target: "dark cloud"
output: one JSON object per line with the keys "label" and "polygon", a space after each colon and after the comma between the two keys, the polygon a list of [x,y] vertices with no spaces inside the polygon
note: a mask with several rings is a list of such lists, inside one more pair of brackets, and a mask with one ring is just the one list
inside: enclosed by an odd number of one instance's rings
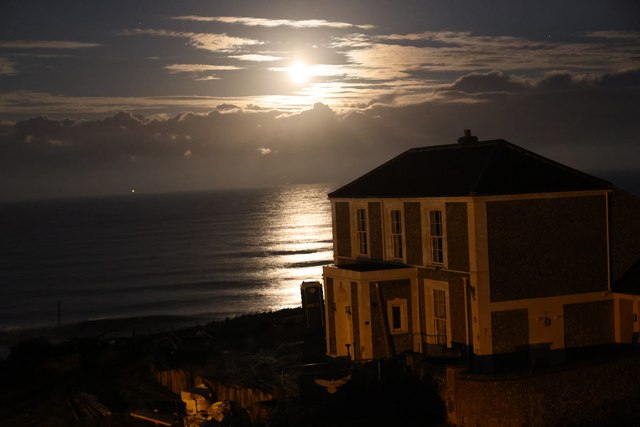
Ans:
{"label": "dark cloud", "polygon": [[549,72],[537,80],[530,78],[526,79],[496,71],[485,73],[474,72],[461,76],[450,85],[444,87],[441,92],[455,92],[467,94],[488,94],[501,92],[508,93],[524,93],[562,92],[576,90],[591,90],[595,88],[606,89],[640,89],[640,70],[628,70],[616,73],[584,74],[567,71],[555,71]]}
{"label": "dark cloud", "polygon": [[476,72],[465,75],[457,79],[449,88],[449,90],[465,92],[466,93],[505,92],[520,92],[527,89],[527,84],[521,79],[515,79],[513,76],[507,75],[499,71],[494,71],[487,73],[478,73]]}
{"label": "dark cloud", "polygon": [[429,102],[400,106],[377,104],[340,115],[321,102],[297,114],[285,114],[277,110],[241,109],[233,105],[223,105],[205,114],[186,112],[162,119],[122,112],[96,120],[33,118],[14,123],[0,122],[0,198],[39,197],[123,192],[135,187],[142,191],[167,191],[281,184],[285,182],[343,182],[352,179],[410,147],[453,143],[467,127],[482,139],[504,138],[533,151],[582,170],[629,170],[638,168],[640,123],[640,70],[632,70],[621,73],[586,76],[563,72],[550,73],[538,81],[525,81],[502,72],[472,73],[457,79],[445,94]]}

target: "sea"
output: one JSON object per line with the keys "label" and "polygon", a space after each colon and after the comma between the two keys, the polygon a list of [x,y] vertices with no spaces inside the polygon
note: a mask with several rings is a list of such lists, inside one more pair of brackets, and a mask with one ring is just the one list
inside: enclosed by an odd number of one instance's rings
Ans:
{"label": "sea", "polygon": [[269,188],[162,194],[129,193],[121,196],[11,202],[0,202],[0,333],[81,323],[121,319],[148,319],[147,326],[198,323],[229,318],[249,313],[269,311],[301,306],[300,287],[303,281],[321,281],[322,266],[332,262],[331,208],[326,194],[336,187],[329,184],[301,184]]}

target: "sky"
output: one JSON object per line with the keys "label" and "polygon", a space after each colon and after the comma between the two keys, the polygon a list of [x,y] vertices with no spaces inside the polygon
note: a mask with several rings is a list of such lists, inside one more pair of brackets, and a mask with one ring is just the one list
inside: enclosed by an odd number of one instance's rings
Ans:
{"label": "sky", "polygon": [[640,5],[637,0],[569,0],[565,1],[463,0],[277,0],[191,1],[141,0],[1,0],[0,5],[0,200],[115,194],[201,190],[314,182],[345,183],[411,147],[454,143],[466,128],[481,139],[502,139],[628,188],[640,182]]}

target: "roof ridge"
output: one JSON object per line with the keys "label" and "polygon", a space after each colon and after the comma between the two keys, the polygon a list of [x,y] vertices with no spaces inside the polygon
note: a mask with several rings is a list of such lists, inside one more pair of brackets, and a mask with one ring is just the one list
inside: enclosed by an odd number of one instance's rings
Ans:
{"label": "roof ridge", "polygon": [[448,149],[455,148],[464,148],[485,147],[492,144],[497,143],[505,140],[498,139],[496,140],[491,140],[479,141],[472,143],[463,144],[459,143],[443,144],[427,146],[419,147],[415,147],[408,150],[405,152],[412,152],[431,151]]}
{"label": "roof ridge", "polygon": [[464,144],[433,145],[424,147],[415,147],[406,150],[328,194],[328,198],[405,197],[477,196],[479,195],[541,193],[566,191],[607,190],[612,188],[611,182],[578,170],[516,145],[503,139],[495,139]]}
{"label": "roof ridge", "polygon": [[349,186],[356,184],[370,175],[374,174],[378,170],[397,159],[407,154],[414,149],[410,149],[404,151],[390,159],[361,176],[334,190],[328,194],[328,197],[331,198],[333,194]]}
{"label": "roof ridge", "polygon": [[566,165],[541,155],[509,142],[510,141],[503,140],[504,143],[512,149],[519,151],[523,154],[533,158],[544,162],[552,166],[557,167],[566,171],[572,174],[589,180],[595,182],[599,184],[603,184],[609,187],[613,187],[613,184],[609,181],[602,179]]}
{"label": "roof ridge", "polygon": [[479,148],[481,147],[485,147],[490,144],[499,142],[504,140],[488,140],[486,141],[480,141],[470,144],[462,144],[458,143],[444,144],[410,148],[402,152],[357,178],[342,186],[329,193],[327,197],[331,198],[333,193],[337,192],[351,185],[356,184],[370,175],[374,174],[378,170],[384,167],[388,164],[412,152],[432,151],[455,148],[468,148],[476,146]]}

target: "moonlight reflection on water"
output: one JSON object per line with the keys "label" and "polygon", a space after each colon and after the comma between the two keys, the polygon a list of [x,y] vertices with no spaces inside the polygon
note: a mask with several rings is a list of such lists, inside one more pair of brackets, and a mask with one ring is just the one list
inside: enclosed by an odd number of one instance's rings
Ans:
{"label": "moonlight reflection on water", "polygon": [[333,189],[327,184],[291,185],[268,189],[146,195],[138,193],[124,197],[92,198],[8,203],[0,204],[3,221],[4,246],[0,255],[0,330],[19,327],[53,325],[57,318],[57,301],[62,301],[63,322],[143,316],[197,316],[205,319],[222,318],[243,313],[300,306],[300,283],[304,280],[321,280],[322,266],[332,261],[330,204],[326,194]]}

